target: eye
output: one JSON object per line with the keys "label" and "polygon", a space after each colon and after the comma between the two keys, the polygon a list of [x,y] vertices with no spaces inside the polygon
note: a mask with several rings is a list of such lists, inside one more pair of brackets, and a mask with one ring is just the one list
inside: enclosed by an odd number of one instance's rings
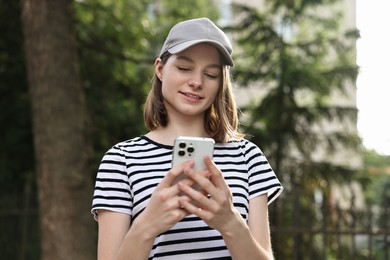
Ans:
{"label": "eye", "polygon": [[190,69],[186,67],[180,66],[177,67],[179,71],[187,72],[191,70]]}
{"label": "eye", "polygon": [[218,75],[211,73],[205,73],[206,76],[211,79],[217,79],[218,77]]}

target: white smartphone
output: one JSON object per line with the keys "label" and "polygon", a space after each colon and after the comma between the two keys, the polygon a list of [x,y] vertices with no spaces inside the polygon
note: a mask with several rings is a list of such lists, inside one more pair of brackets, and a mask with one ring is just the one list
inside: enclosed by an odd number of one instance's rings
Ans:
{"label": "white smartphone", "polygon": [[194,137],[184,136],[180,136],[175,139],[173,150],[172,166],[175,166],[181,163],[192,159],[195,163],[194,170],[203,170],[207,168],[204,162],[204,157],[209,156],[212,160],[214,149],[215,141],[211,138]]}
{"label": "white smartphone", "polygon": [[[204,160],[205,156],[209,156],[212,160],[214,149],[215,141],[211,138],[192,137],[186,136],[180,136],[175,139],[173,150],[172,161],[172,167],[189,160],[193,160],[195,164],[193,168],[195,170],[202,170],[207,169]],[[176,178],[175,183],[187,177],[183,174],[182,174]],[[193,188],[197,190],[201,190],[199,185],[194,185]]]}

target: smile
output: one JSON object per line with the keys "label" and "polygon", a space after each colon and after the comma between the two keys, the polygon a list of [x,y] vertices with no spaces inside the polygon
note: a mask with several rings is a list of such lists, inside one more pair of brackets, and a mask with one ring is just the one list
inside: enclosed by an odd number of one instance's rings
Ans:
{"label": "smile", "polygon": [[188,97],[196,99],[203,99],[203,98],[197,95],[191,94],[192,93],[179,92],[182,94]]}

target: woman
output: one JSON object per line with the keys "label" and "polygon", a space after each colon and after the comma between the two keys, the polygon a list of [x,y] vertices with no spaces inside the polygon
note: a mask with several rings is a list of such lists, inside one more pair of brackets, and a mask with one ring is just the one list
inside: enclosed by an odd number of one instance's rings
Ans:
{"label": "woman", "polygon": [[[97,175],[92,211],[99,224],[98,259],[257,259],[273,259],[270,238],[267,205],[281,193],[282,187],[260,149],[237,132],[238,118],[230,80],[230,68],[233,64],[231,45],[226,35],[206,17],[180,22],[172,28],[155,63],[155,72],[153,85],[146,102],[144,112],[145,122],[150,131],[146,134],[115,145],[104,156]],[[177,136],[212,137],[216,142],[213,159],[205,158],[208,170],[193,171],[193,161],[188,161],[171,168],[173,142]],[[181,174],[188,177],[178,182],[174,181]],[[199,185],[204,191],[193,189],[194,184]]]}

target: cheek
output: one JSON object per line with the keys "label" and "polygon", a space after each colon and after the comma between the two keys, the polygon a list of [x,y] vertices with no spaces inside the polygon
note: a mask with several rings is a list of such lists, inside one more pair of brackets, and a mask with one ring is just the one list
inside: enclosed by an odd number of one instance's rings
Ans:
{"label": "cheek", "polygon": [[171,81],[170,76],[169,74],[164,74],[164,76],[161,82],[162,82],[161,84],[162,92],[163,94],[169,92],[170,86],[172,85]]}
{"label": "cheek", "polygon": [[171,81],[169,77],[165,77],[163,81],[162,80],[161,88],[161,92],[164,99],[168,99],[174,95],[177,92],[177,88],[174,86],[176,86],[174,82]]}
{"label": "cheek", "polygon": [[218,93],[220,90],[220,88],[222,88],[221,84],[218,83],[215,87],[214,85],[214,89],[213,87],[210,92],[210,96],[214,97],[213,98],[213,100],[217,97]]}
{"label": "cheek", "polygon": [[167,85],[163,80],[161,87],[161,91],[163,98],[166,98],[167,94],[169,94],[169,88],[168,90]]}
{"label": "cheek", "polygon": [[209,107],[214,103],[218,95],[219,89],[220,88],[216,88],[212,90],[210,90],[209,95],[210,98],[208,106]]}
{"label": "cheek", "polygon": [[217,96],[217,93],[219,92],[214,92],[212,96],[211,104],[212,103],[216,100]]}

